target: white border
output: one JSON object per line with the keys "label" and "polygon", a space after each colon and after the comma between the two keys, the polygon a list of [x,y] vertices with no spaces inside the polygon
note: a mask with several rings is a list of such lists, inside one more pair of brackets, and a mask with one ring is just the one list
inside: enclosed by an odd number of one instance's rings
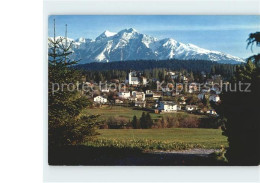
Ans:
{"label": "white border", "polygon": [[120,0],[55,0],[44,0],[44,16],[52,14],[59,14],[63,15],[68,14],[98,14],[96,15],[105,14],[109,14],[113,15],[120,14],[137,14],[148,15],[155,14],[166,15],[170,14],[189,15],[253,15],[259,15],[260,9],[260,0]]}
{"label": "white border", "polygon": [[80,15],[94,14],[98,15],[105,14],[114,15],[118,14],[131,15],[135,14],[142,15],[149,15],[153,14],[168,15],[172,14],[179,15],[260,15],[260,0],[174,0],[170,1],[164,0],[154,0],[150,1],[146,0],[121,0],[123,1],[110,0],[44,0],[44,6],[43,16],[44,30],[43,40],[44,56],[43,60],[44,70],[44,157],[44,182],[77,182],[81,181],[100,182],[138,182],[142,181],[155,182],[175,181],[180,182],[260,182],[259,174],[260,168],[258,167],[170,167],[139,167],[128,166],[123,167],[115,166],[103,167],[99,166],[48,166],[47,159],[47,86],[47,52],[48,20],[48,15],[65,15],[69,14]]}

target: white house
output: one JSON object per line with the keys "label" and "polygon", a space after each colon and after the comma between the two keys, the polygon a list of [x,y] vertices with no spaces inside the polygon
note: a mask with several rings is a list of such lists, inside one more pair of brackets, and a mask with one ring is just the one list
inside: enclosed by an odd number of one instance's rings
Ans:
{"label": "white house", "polygon": [[186,105],[186,101],[180,101],[179,104],[182,105]]}
{"label": "white house", "polygon": [[210,101],[216,102],[220,101],[220,99],[219,95],[210,95],[209,100]]}
{"label": "white house", "polygon": [[153,95],[153,91],[149,90],[146,90],[145,93],[146,97],[152,97]]}
{"label": "white house", "polygon": [[167,75],[173,76],[174,74],[175,76],[175,72],[173,72],[169,71],[168,73],[167,71]]}
{"label": "white house", "polygon": [[94,97],[94,102],[96,103],[103,104],[107,103],[107,99],[101,96],[98,96]]}
{"label": "white house", "polygon": [[182,109],[181,105],[178,105],[177,108],[178,111],[181,111]]}
{"label": "white house", "polygon": [[197,106],[195,105],[186,105],[186,108],[185,106],[186,111],[191,112],[196,110],[197,108]]}
{"label": "white house", "polygon": [[106,93],[110,92],[109,91],[109,89],[102,89],[101,92]]}
{"label": "white house", "polygon": [[162,93],[160,92],[153,92],[153,98],[156,99],[160,98],[162,95]]}
{"label": "white house", "polygon": [[212,115],[217,115],[216,111],[211,109],[212,110],[209,110],[205,113]]}
{"label": "white house", "polygon": [[146,90],[145,93],[147,94],[151,94],[152,96],[153,92],[154,91],[149,90]]}
{"label": "white house", "polygon": [[137,98],[135,97],[129,97],[128,100],[131,101],[137,101]]}
{"label": "white house", "polygon": [[144,108],[146,105],[146,101],[135,101],[135,105],[136,107],[140,107]]}
{"label": "white house", "polygon": [[175,102],[171,101],[160,101],[160,102],[158,106],[158,110],[162,112],[177,112],[178,108],[177,104]]}
{"label": "white house", "polygon": [[118,104],[122,104],[123,102],[123,101],[119,99],[115,99],[115,103]]}
{"label": "white house", "polygon": [[142,92],[133,91],[132,94],[132,96],[138,98],[136,99],[144,101],[145,99],[145,94],[146,93]]}
{"label": "white house", "polygon": [[119,92],[118,95],[118,97],[123,99],[127,99],[131,96],[130,93],[131,92]]}
{"label": "white house", "polygon": [[168,72],[167,71],[167,75],[170,75],[172,79],[177,79],[178,78],[178,74],[177,74],[174,72],[170,72],[172,71]]}
{"label": "white house", "polygon": [[189,79],[185,76],[181,76],[181,80],[186,81]]}
{"label": "white house", "polygon": [[194,89],[190,88],[189,87],[188,93],[193,93],[194,91]]}

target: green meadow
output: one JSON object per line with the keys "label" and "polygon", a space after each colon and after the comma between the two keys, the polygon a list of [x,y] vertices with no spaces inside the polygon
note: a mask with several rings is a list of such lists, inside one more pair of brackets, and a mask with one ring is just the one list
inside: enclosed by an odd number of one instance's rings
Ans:
{"label": "green meadow", "polygon": [[85,144],[89,146],[100,147],[105,147],[128,148],[137,148],[143,150],[183,150],[196,148],[209,149],[220,149],[227,146],[227,138],[220,133],[222,133],[220,129],[211,129],[189,128],[168,128],[164,129],[104,129],[98,130],[99,135],[94,139]]}
{"label": "green meadow", "polygon": [[[136,109],[131,107],[115,106],[110,107],[104,106],[106,107],[94,108],[87,109],[84,111],[88,114],[99,114],[102,119],[107,119],[110,117],[123,117],[132,120],[133,116],[136,115],[138,119],[139,118],[141,117],[143,111],[145,110],[140,109]],[[171,115],[173,116],[177,114],[177,113],[170,113],[158,114],[151,112],[150,114],[153,120],[154,119],[158,119],[163,117],[164,116]],[[189,114],[185,112],[178,112],[178,115],[179,114],[183,114],[189,116],[193,116],[204,117],[206,116],[202,115]],[[147,112],[146,110],[145,112]]]}

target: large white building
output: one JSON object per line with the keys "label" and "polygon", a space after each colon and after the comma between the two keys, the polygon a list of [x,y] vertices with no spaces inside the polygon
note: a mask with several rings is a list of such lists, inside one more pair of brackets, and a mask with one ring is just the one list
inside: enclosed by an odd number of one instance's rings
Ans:
{"label": "large white building", "polygon": [[128,80],[128,84],[131,85],[137,85],[141,84],[146,85],[148,83],[147,78],[142,76],[137,76],[139,75],[135,72],[137,71],[131,71],[130,73],[129,71]]}
{"label": "large white building", "polygon": [[129,84],[132,85],[138,85],[140,83],[139,79],[136,75],[136,73],[134,70],[133,72],[129,72],[128,81]]}
{"label": "large white building", "polygon": [[160,102],[158,106],[158,110],[161,112],[177,112],[178,108],[176,103],[172,101],[160,101]]}
{"label": "large white building", "polygon": [[107,99],[101,96],[98,96],[94,97],[94,102],[96,103],[103,104],[107,103]]}

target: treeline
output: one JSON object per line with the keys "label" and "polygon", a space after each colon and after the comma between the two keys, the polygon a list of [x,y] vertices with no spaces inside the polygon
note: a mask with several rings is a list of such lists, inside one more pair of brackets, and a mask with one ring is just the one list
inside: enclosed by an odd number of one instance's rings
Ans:
{"label": "treeline", "polygon": [[232,75],[233,77],[236,71],[236,69],[238,65],[228,64],[215,64],[211,66],[211,69],[210,74],[214,75],[217,74],[217,75],[219,74],[224,77],[228,79],[231,79]]}
{"label": "treeline", "polygon": [[124,117],[110,117],[102,124],[100,124],[99,128],[102,129],[137,129],[168,128],[218,128],[221,126],[221,122],[215,117],[209,116],[211,117],[205,117],[199,118],[198,116],[182,113],[177,113],[173,116],[171,115],[163,116],[162,118],[156,119],[152,119],[150,113],[148,112],[143,112],[139,119],[135,114],[131,120]]}
{"label": "treeline", "polygon": [[[114,79],[117,80],[121,81],[125,81],[126,78],[128,78],[128,74],[130,70],[107,70],[105,71],[82,71],[84,76],[85,76],[87,81],[93,81],[97,82],[102,81],[110,81]],[[163,79],[164,81],[167,74],[167,69],[163,68],[156,68],[152,69],[147,69],[143,71],[140,72],[142,72],[142,76],[146,77],[148,79],[156,79],[162,81]],[[179,71],[183,74],[185,74],[189,73],[185,70]]]}
{"label": "treeline", "polygon": [[145,60],[125,61],[121,61],[105,63],[100,63],[94,62],[92,63],[82,64],[75,66],[78,69],[93,71],[115,70],[135,70],[142,71],[147,69],[162,68],[167,68],[173,70],[180,71],[178,70],[184,69],[190,71],[199,71],[210,72],[211,66],[218,63],[212,61],[200,60],[178,60],[175,59],[171,60]]}
{"label": "treeline", "polygon": [[147,129],[152,128],[153,124],[153,121],[149,113],[147,113],[143,112],[142,115],[139,120],[138,120],[136,116],[134,116],[132,120],[132,124],[134,129]]}
{"label": "treeline", "polygon": [[[164,68],[160,68],[148,69],[141,71],[140,71],[142,76],[145,77],[151,81],[153,81],[150,83],[156,83],[156,81],[175,82],[182,82],[183,78],[181,77],[184,76],[189,79],[190,82],[203,82],[211,78],[211,76],[220,74],[224,79],[228,80],[232,78],[234,73],[235,67],[237,66],[235,66],[224,65],[220,67],[218,66],[214,66],[212,67],[211,72],[207,73],[203,72],[198,72],[188,71],[184,69],[180,69],[177,73],[177,77],[173,79],[168,73],[167,75],[167,71],[170,71],[170,69]],[[128,77],[129,71],[131,70],[107,70],[105,71],[82,71],[82,73],[85,77],[87,82],[96,82],[96,83],[108,81],[119,82],[124,82]]]}
{"label": "treeline", "polygon": [[232,77],[235,72],[237,65],[231,64],[220,64],[212,61],[198,60],[162,60],[158,61],[154,60],[139,60],[137,61],[123,61],[104,63],[98,63],[94,62],[94,63],[83,64],[74,66],[76,69],[81,70],[88,80],[100,81],[107,80],[115,79],[124,80],[127,76],[128,72],[131,70],[142,71],[145,77],[150,78],[155,78],[161,80],[163,80],[165,76],[165,71],[179,71],[184,74],[187,73],[193,73],[199,76],[202,72],[207,75],[211,74],[212,75],[219,74],[228,79]]}
{"label": "treeline", "polygon": [[100,126],[101,129],[148,129],[152,128],[153,125],[153,121],[149,112],[145,113],[144,111],[139,119],[135,116],[134,115],[132,121],[128,120],[127,118],[121,117],[111,117],[109,118],[102,124]]}

